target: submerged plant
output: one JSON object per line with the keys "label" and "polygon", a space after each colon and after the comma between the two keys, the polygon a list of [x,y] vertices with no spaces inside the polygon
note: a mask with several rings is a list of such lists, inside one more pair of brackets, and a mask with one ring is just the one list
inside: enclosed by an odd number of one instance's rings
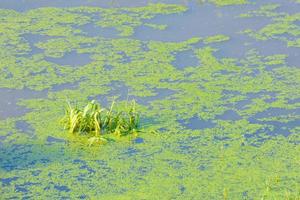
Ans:
{"label": "submerged plant", "polygon": [[113,110],[114,108],[115,101],[113,101],[109,109],[102,108],[100,104],[93,100],[86,105],[82,110],[75,107],[73,107],[69,102],[66,110],[64,118],[62,120],[65,129],[68,129],[71,134],[85,135],[89,136],[89,145],[96,143],[102,142],[106,142],[106,139],[102,136],[108,134],[113,134],[118,137],[124,136],[130,134],[136,135],[139,124],[139,115],[136,109],[136,104],[134,100],[128,105],[126,105],[126,111],[120,111],[116,112]]}

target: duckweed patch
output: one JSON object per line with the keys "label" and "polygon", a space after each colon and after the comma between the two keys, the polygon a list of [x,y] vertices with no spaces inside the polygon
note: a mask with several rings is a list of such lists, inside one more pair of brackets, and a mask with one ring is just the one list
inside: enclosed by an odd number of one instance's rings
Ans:
{"label": "duckweed patch", "polygon": [[248,13],[240,15],[245,18],[254,17],[261,17],[270,18],[271,22],[262,28],[258,30],[254,30],[248,29],[243,32],[250,36],[259,40],[264,40],[273,39],[282,41],[286,43],[288,47],[300,47],[300,39],[299,41],[300,29],[298,22],[300,20],[299,13],[293,14],[283,12],[279,12],[275,11],[280,7],[280,4],[267,4],[262,6],[257,10],[251,11]]}
{"label": "duckweed patch", "polygon": [[215,4],[215,5],[220,7],[223,6],[238,5],[248,4],[250,2],[247,0],[198,0],[196,1],[202,4],[203,3],[207,3],[207,2]]}
{"label": "duckweed patch", "polygon": [[214,35],[216,36],[211,36],[204,39],[204,43],[207,44],[218,42],[222,42],[227,41],[230,39],[228,36],[222,35]]}
{"label": "duckweed patch", "polygon": [[[176,18],[188,13],[185,6],[162,4],[152,4],[148,6],[136,8],[100,8],[94,7],[48,8],[33,9],[22,13],[11,10],[1,9],[0,32],[0,88],[22,89],[27,88],[36,91],[47,91],[46,96],[38,96],[32,99],[26,98],[17,99],[16,105],[26,107],[30,112],[0,120],[0,154],[1,198],[6,199],[39,198],[46,199],[77,198],[98,199],[153,199],[153,197],[171,199],[296,199],[300,197],[299,182],[300,178],[299,163],[300,158],[299,117],[298,113],[300,93],[299,68],[287,65],[286,60],[287,56],[281,53],[264,57],[256,49],[249,50],[242,59],[215,56],[217,51],[202,39],[197,37],[180,42],[140,41],[130,37],[138,26],[149,25],[146,19],[172,13]],[[94,145],[87,149],[86,140],[92,144],[106,142],[96,137],[95,120],[89,120],[87,128],[75,128],[76,135],[72,137],[59,125],[66,99],[71,99],[77,102],[77,111],[82,113],[87,101],[100,96],[99,103],[110,102],[113,96],[122,94],[139,99],[152,99],[144,104],[140,103],[136,106],[141,114],[142,131],[137,139],[132,132],[126,137],[120,137],[117,142],[109,142],[105,145]],[[71,52],[82,54],[89,54],[90,62],[76,68],[46,60],[46,57],[61,58]],[[113,28],[119,31],[120,37],[116,38],[96,36],[90,37],[79,29],[84,24]],[[178,69],[174,64],[177,55],[183,52],[191,52],[197,60],[193,65]],[[276,8],[268,12],[269,17],[281,21],[284,15],[286,23],[290,24],[289,17],[293,21],[296,16],[277,13]],[[25,33],[39,34],[51,37],[35,42],[30,42],[23,37]],[[26,122],[34,132],[34,138],[16,127],[18,121]],[[108,129],[103,127],[101,136],[110,141],[116,138]],[[227,43],[232,36],[211,37],[210,41]],[[127,100],[120,98],[116,106],[117,110],[125,109]],[[59,85],[64,85],[77,82],[76,87],[66,87],[58,90],[52,89]],[[244,1],[220,1],[222,5],[244,3]],[[149,27],[161,29],[168,28],[160,24]],[[33,46],[42,50],[30,55]],[[159,91],[171,91],[168,96],[160,95]],[[273,109],[286,111],[280,114],[268,111]],[[263,35],[266,39],[273,38],[267,31]],[[199,126],[189,126],[189,122],[199,125],[199,121],[204,123]],[[115,88],[116,81],[125,87]],[[227,117],[234,112],[235,118]],[[259,113],[269,113],[261,117]],[[242,109],[237,105],[242,102]],[[285,128],[279,129],[278,124]]]}

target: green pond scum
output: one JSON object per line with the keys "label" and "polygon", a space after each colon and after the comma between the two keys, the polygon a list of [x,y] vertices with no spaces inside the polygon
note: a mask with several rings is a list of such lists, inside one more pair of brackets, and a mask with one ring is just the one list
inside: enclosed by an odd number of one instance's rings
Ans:
{"label": "green pond scum", "polygon": [[[45,93],[45,97],[20,99],[14,107],[27,109],[26,114],[0,119],[0,199],[273,199],[300,199],[300,68],[287,63],[287,54],[262,55],[255,49],[249,49],[242,58],[221,57],[218,47],[231,41],[230,35],[219,33],[201,37],[194,37],[178,42],[135,39],[135,33],[140,26],[163,32],[168,29],[168,24],[154,22],[163,16],[180,16],[190,11],[185,5],[157,3],[141,7],[102,8],[98,7],[43,7],[20,12],[8,9],[0,9],[0,88],[8,88],[18,91],[25,89]],[[77,137],[67,132],[61,124],[67,99],[79,109],[75,112],[82,114],[84,106],[89,105],[96,117],[84,128],[75,127],[73,132],[91,132],[97,136],[103,131],[117,132],[117,126],[109,128],[101,127],[95,128],[100,107],[93,100],[99,101],[106,108],[105,115],[109,117],[109,107],[114,98],[118,102],[113,106],[118,111],[128,111],[130,100],[135,99],[137,104],[130,109],[137,109],[140,116],[139,122],[141,130],[138,134],[124,134],[132,131],[136,125],[123,127],[122,138],[112,134],[104,138],[91,136],[90,143],[106,143],[102,145],[88,145],[84,134]],[[258,9],[254,9],[235,18],[265,18],[269,22],[258,30],[246,29],[237,34],[263,41],[276,40],[285,42],[288,47],[300,48],[300,13],[286,13],[278,10],[281,4],[264,4]],[[254,1],[238,0],[209,0],[201,2],[235,9],[254,4]],[[179,68],[174,65],[178,55],[188,51],[198,61],[197,65],[189,65]],[[111,32],[111,38],[103,35],[92,36],[81,27],[92,25],[97,28]],[[81,65],[59,62],[70,54],[83,57],[87,62]],[[125,121],[135,117],[135,111],[131,110]],[[195,128],[192,123],[201,124]],[[166,90],[169,95],[161,95]],[[233,117],[226,117],[230,112]],[[72,126],[67,123],[67,130]],[[300,1],[294,0],[294,5]]]}
{"label": "green pond scum", "polygon": [[293,14],[282,12],[278,12],[275,10],[280,8],[280,4],[267,4],[262,6],[259,10],[252,11],[248,13],[242,15],[239,17],[264,17],[269,18],[271,22],[261,28],[262,29],[256,30],[247,29],[243,32],[258,40],[262,40],[262,41],[266,40],[273,39],[285,42],[288,47],[300,47],[300,41],[299,37],[300,33],[300,28],[298,23],[300,20],[300,16],[298,12]]}

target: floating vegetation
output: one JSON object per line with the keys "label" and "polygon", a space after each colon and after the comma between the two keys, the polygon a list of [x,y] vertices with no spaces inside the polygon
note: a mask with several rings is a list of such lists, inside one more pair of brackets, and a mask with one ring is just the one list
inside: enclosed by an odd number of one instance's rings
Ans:
{"label": "floating vegetation", "polygon": [[265,40],[273,39],[281,41],[286,42],[288,47],[300,47],[300,41],[299,37],[300,33],[300,27],[299,23],[300,17],[299,13],[291,14],[284,12],[277,12],[276,9],[280,8],[280,4],[267,4],[260,7],[260,9],[248,12],[240,15],[240,17],[244,18],[257,17],[263,17],[271,19],[271,23],[269,23],[260,29],[256,30],[247,29],[242,32],[258,40],[266,41]]}
{"label": "floating vegetation", "polygon": [[229,37],[225,35],[219,34],[220,35],[216,35],[208,37],[203,40],[204,44],[208,44],[218,42],[224,42],[229,40],[230,39]]}
{"label": "floating vegetation", "polygon": [[243,4],[247,4],[249,2],[246,0],[209,0],[207,1],[215,4],[218,6],[222,6],[235,5]]}
{"label": "floating vegetation", "polygon": [[201,4],[209,2],[210,3],[212,3],[219,7],[223,6],[238,5],[245,4],[249,3],[248,0],[197,0],[197,2]]}
{"label": "floating vegetation", "polygon": [[[236,17],[257,5],[243,6],[243,0],[202,0],[218,6],[239,5],[226,8],[212,6],[204,7],[200,4],[187,11],[183,5],[152,4],[144,7],[116,8],[83,7],[39,8],[22,12],[6,9],[0,9],[1,18],[0,23],[0,88],[28,89],[42,91],[44,95],[31,99],[25,98],[16,100],[16,104],[29,110],[24,115],[12,116],[0,121],[0,169],[1,199],[153,199],[154,196],[163,199],[300,199],[300,171],[299,164],[300,146],[299,103],[300,95],[300,69],[288,64],[289,55],[276,48],[266,55],[256,50],[250,50],[254,41],[247,36],[238,41],[234,32],[242,31],[237,23],[245,21]],[[135,37],[143,26],[161,30],[162,35],[171,31],[173,22],[192,23],[189,27],[202,25],[193,21],[189,16],[204,8],[213,14],[231,17],[227,28],[233,30],[222,32],[217,26],[205,33],[200,31],[187,38],[180,36],[181,42],[145,40],[139,40]],[[278,25],[251,31],[251,33],[266,39],[297,41],[299,35],[296,26],[299,26],[299,16],[293,13],[281,15],[276,9],[268,9],[273,24],[284,22],[282,28]],[[126,107],[124,98],[128,94],[138,100],[138,111],[143,114],[142,128],[128,125],[132,120],[129,114],[132,102]],[[90,62],[77,68],[55,62],[59,59],[64,59],[74,52],[79,55],[89,55]],[[80,27],[89,24],[100,27],[104,30],[116,29],[120,37],[106,37],[100,33],[90,38]],[[231,44],[242,46],[244,41],[250,44],[244,47],[248,53],[242,58],[221,57]],[[175,66],[176,56],[183,52],[189,52],[196,57],[197,63],[180,69]],[[76,100],[78,107],[73,104],[67,105],[68,114],[63,121],[68,133],[57,125],[64,113],[60,106],[65,104],[65,98]],[[118,94],[118,102],[104,108],[94,101],[87,104],[87,99],[96,99],[102,102]],[[25,121],[34,131],[34,137],[18,128],[18,121]],[[212,122],[212,126],[193,126],[193,116],[201,122]],[[97,147],[96,151],[92,148],[78,148],[77,141]],[[52,89],[58,86],[74,83],[77,87],[67,87],[57,90]],[[139,143],[132,139],[137,132],[143,140]],[[251,18],[260,15],[258,10],[248,13]],[[160,17],[171,13],[171,23]],[[166,96],[160,95],[160,91],[174,91]],[[37,39],[29,42],[28,34]],[[228,112],[235,113],[236,117],[228,117]],[[100,154],[98,147],[107,141],[108,145],[102,145]],[[112,140],[129,141],[113,143]],[[259,6],[265,2],[256,2]]]}
{"label": "floating vegetation", "polygon": [[125,111],[115,111],[114,109],[115,101],[113,101],[109,109],[103,108],[100,104],[93,100],[86,105],[83,109],[79,109],[79,108],[68,103],[68,107],[66,109],[65,115],[62,121],[64,125],[64,128],[68,130],[70,134],[87,135],[89,138],[90,144],[101,141],[107,141],[103,136],[107,134],[113,134],[118,137],[124,136],[130,134],[135,134],[136,136],[139,126],[139,121],[140,117],[136,109],[136,104],[134,100],[127,104]]}

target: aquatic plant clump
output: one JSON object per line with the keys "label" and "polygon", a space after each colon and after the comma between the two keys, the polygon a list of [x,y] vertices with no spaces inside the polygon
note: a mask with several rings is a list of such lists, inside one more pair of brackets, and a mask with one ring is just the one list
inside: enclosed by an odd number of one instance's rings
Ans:
{"label": "aquatic plant clump", "polygon": [[94,100],[90,102],[82,109],[75,107],[68,103],[68,107],[66,109],[64,118],[62,120],[65,129],[67,129],[71,134],[80,135],[86,135],[91,137],[89,141],[95,141],[97,137],[99,139],[105,140],[101,135],[108,134],[113,134],[118,137],[123,136],[130,134],[136,134],[139,127],[139,122],[140,117],[136,109],[136,104],[134,100],[128,105],[128,103],[126,107],[125,111],[113,111],[115,102],[113,101],[109,109],[104,108]]}

